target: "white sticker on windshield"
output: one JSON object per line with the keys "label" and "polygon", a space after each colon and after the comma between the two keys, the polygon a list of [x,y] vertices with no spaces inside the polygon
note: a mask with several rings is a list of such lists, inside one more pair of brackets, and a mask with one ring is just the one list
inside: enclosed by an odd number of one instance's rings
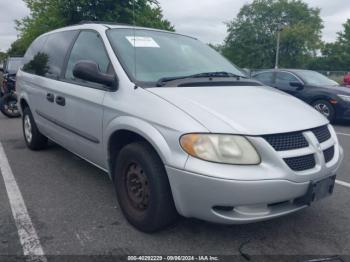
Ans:
{"label": "white sticker on windshield", "polygon": [[136,36],[134,39],[134,36],[126,36],[127,40],[131,43],[133,47],[141,47],[156,48],[160,48],[160,47],[154,39],[150,37],[140,37]]}

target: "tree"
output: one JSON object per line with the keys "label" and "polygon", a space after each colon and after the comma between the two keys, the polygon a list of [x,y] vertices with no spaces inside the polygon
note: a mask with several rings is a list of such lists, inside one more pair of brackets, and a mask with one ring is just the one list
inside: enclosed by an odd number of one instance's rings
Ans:
{"label": "tree", "polygon": [[321,51],[322,55],[317,57],[310,62],[309,68],[314,70],[345,71],[350,71],[350,19],[348,19],[346,23],[343,24],[344,30],[343,32],[339,32],[337,39],[334,43],[326,43],[322,45]]}
{"label": "tree", "polygon": [[320,10],[316,8],[311,8],[305,3],[300,0],[254,0],[253,3],[244,5],[241,9],[236,19],[227,24],[228,30],[228,35],[225,40],[222,50],[223,54],[235,63],[242,67],[255,68],[273,68],[275,60],[277,33],[280,25],[284,25],[284,29],[281,33],[280,67],[305,67],[313,56],[314,57],[321,44],[321,31],[323,27],[322,21],[320,17]]}
{"label": "tree", "polygon": [[23,39],[19,38],[21,39],[17,39],[16,41],[12,43],[10,48],[7,53],[10,56],[23,56],[26,51],[26,50],[28,46]]}
{"label": "tree", "polygon": [[2,62],[7,56],[7,54],[3,52],[0,51],[0,62]]}
{"label": "tree", "polygon": [[[156,0],[135,0],[135,7],[132,0],[106,0],[102,1],[90,0],[23,0],[27,5],[30,10],[30,15],[21,20],[17,21],[17,28],[20,33],[20,38],[10,47],[10,52],[18,52],[23,55],[27,48],[35,38],[44,33],[58,28],[79,23],[84,20],[95,21],[117,22],[120,23],[133,24],[150,27],[169,30],[175,30],[168,20],[164,19],[161,8]],[[135,13],[135,22],[134,18]]]}

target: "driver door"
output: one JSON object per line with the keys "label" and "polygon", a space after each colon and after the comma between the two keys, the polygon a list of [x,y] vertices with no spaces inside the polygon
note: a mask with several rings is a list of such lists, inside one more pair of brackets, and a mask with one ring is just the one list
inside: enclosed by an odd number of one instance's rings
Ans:
{"label": "driver door", "polygon": [[274,86],[280,90],[297,97],[300,98],[302,98],[299,88],[291,85],[292,82],[301,82],[297,77],[292,74],[288,72],[276,72],[275,81]]}

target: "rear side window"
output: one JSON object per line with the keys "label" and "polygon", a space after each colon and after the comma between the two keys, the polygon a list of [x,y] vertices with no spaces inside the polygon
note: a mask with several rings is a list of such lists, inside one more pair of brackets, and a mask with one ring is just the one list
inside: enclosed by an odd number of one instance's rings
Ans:
{"label": "rear side window", "polygon": [[40,38],[36,40],[32,45],[27,52],[25,56],[25,64],[23,68],[24,71],[46,77],[57,79],[60,77],[64,63],[65,58],[68,50],[72,43],[77,31],[66,31],[64,32],[54,33]]}
{"label": "rear side window", "polygon": [[103,73],[107,73],[109,68],[110,61],[107,54],[102,40],[98,33],[94,31],[90,31],[82,31],[79,35],[73,47],[68,61],[67,70],[65,76],[66,79],[71,81],[86,82],[82,80],[76,79],[73,75],[73,70],[76,63],[82,60],[87,60],[95,62],[98,66],[100,71]]}
{"label": "rear side window", "polygon": [[45,76],[52,78],[59,78],[61,74],[65,58],[68,50],[72,43],[75,36],[77,32],[75,31],[66,31],[64,32],[54,33],[49,36],[44,46],[43,54],[47,56],[45,59],[47,58],[47,63]]}
{"label": "rear side window", "polygon": [[42,66],[36,62],[40,62],[37,58],[39,53],[42,49],[47,39],[47,36],[43,36],[45,37],[40,37],[35,40],[28,49],[24,57],[24,62],[23,71],[33,74],[43,75],[40,69]]}

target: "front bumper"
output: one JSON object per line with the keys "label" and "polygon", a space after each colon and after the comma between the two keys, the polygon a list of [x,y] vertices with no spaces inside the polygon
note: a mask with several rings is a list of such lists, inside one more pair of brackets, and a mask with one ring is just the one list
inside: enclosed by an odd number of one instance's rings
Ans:
{"label": "front bumper", "polygon": [[[316,138],[308,131],[303,132],[310,145],[306,148],[288,151],[276,152],[264,139],[257,137],[249,137],[250,141],[255,145],[262,158],[261,164],[251,166],[227,165],[203,161],[189,156],[184,168],[166,167],[176,208],[180,214],[186,217],[192,217],[218,223],[231,224],[251,223],[281,216],[303,209],[306,205],[294,200],[300,199],[307,194],[311,182],[315,182],[335,176],[343,158],[343,150],[339,144],[333,129],[331,128],[331,138],[325,142],[318,144]],[[315,154],[316,164],[314,168],[308,170],[297,172],[290,169],[282,159],[286,157],[311,154]],[[334,155],[332,160],[326,163],[322,151],[334,145]]]}
{"label": "front bumper", "polygon": [[[297,183],[285,180],[274,180],[244,181],[221,179],[205,176],[169,167],[167,167],[167,171],[172,190],[173,196],[178,212],[185,217],[192,217],[218,223],[229,224],[238,224],[255,222],[265,220],[284,215],[294,212],[306,207],[306,205],[293,204],[293,200],[298,198],[306,194],[310,183],[311,182]],[[228,207],[234,207],[230,211]]]}

